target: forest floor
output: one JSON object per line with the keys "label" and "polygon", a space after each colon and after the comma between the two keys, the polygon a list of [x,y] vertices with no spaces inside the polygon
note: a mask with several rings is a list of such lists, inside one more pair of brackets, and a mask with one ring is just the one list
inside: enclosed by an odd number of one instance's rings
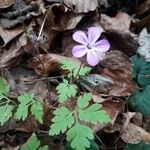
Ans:
{"label": "forest floor", "polygon": [[150,150],[150,0],[47,0],[0,0],[0,149],[5,150],[64,150]]}

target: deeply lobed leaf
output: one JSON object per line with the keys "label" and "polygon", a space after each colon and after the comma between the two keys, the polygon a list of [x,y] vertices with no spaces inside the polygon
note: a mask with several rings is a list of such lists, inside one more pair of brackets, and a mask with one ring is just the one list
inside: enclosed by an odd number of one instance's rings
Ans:
{"label": "deeply lobed leaf", "polygon": [[43,107],[41,103],[40,102],[37,102],[33,103],[33,104],[31,108],[31,112],[32,114],[35,118],[37,120],[42,124],[43,122],[43,114],[44,116],[43,111]]}
{"label": "deeply lobed leaf", "polygon": [[14,108],[14,106],[7,104],[8,105],[0,106],[0,115],[1,113],[0,118],[0,124],[1,126],[4,125],[5,122],[9,120],[12,116],[12,111]]}
{"label": "deeply lobed leaf", "polygon": [[20,149],[23,150],[48,150],[48,146],[46,145],[42,147],[40,147],[41,143],[37,138],[36,135],[32,135],[25,144],[22,145]]}
{"label": "deeply lobed leaf", "polygon": [[59,103],[60,101],[61,103],[67,100],[68,98],[75,97],[75,96],[77,92],[77,86],[74,84],[69,84],[67,80],[64,79],[62,84],[61,82],[57,87],[56,89],[59,95],[58,96]]}
{"label": "deeply lobed leaf", "polygon": [[3,96],[8,94],[10,90],[10,86],[7,84],[6,80],[5,80],[2,78],[0,78],[0,100],[5,97]]}
{"label": "deeply lobed leaf", "polygon": [[106,111],[102,110],[101,109],[102,106],[99,104],[94,104],[85,109],[80,109],[79,112],[79,118],[80,120],[89,122],[93,124],[102,123],[106,123],[110,122],[110,118],[109,117],[106,113]]}
{"label": "deeply lobed leaf", "polygon": [[93,98],[92,97],[91,93],[86,93],[82,96],[79,96],[78,101],[78,107],[80,108],[84,108],[88,106],[89,105],[89,101]]}
{"label": "deeply lobed leaf", "polygon": [[79,78],[77,77],[81,76],[85,75],[90,72],[91,68],[89,67],[79,66],[75,64],[77,63],[73,61],[68,59],[62,59],[60,62],[62,66],[61,65],[62,69],[67,70],[69,70],[70,73],[69,76],[73,75],[74,78]]}
{"label": "deeply lobed leaf", "polygon": [[67,141],[71,142],[71,147],[76,150],[87,150],[85,149],[90,147],[90,141],[88,141],[94,139],[94,136],[92,132],[92,128],[91,130],[90,128],[80,124],[81,123],[76,122],[76,123],[72,128],[68,130],[66,134],[67,134]]}
{"label": "deeply lobed leaf", "polygon": [[73,125],[75,121],[71,111],[69,110],[65,107],[59,107],[61,108],[57,108],[54,112],[55,116],[52,120],[53,123],[50,128],[49,134],[52,135],[57,135],[61,132],[64,133],[67,129],[68,128],[69,128]]}

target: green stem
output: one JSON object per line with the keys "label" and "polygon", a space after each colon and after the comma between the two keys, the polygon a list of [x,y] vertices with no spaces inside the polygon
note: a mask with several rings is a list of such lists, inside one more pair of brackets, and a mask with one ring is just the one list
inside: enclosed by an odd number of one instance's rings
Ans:
{"label": "green stem", "polygon": [[83,62],[81,62],[81,63],[78,70],[76,76],[75,74],[74,79],[72,83],[74,83],[80,71],[83,64]]}

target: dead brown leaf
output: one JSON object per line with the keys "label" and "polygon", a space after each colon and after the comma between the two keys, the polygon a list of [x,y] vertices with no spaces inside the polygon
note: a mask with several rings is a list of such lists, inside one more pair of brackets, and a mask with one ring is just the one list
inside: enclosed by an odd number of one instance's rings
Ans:
{"label": "dead brown leaf", "polygon": [[129,70],[131,69],[131,62],[129,58],[122,52],[118,50],[113,50],[109,51],[105,56],[105,60],[104,58],[101,62],[101,65],[106,68],[113,69],[121,69],[125,68]]}
{"label": "dead brown leaf", "polygon": [[104,14],[101,14],[100,24],[104,29],[108,31],[117,30],[117,31],[129,33],[131,36],[136,36],[132,33],[131,33],[129,29],[130,29],[131,19],[131,18],[128,14],[121,12],[120,12],[114,17],[112,17],[112,18]]}
{"label": "dead brown leaf", "polygon": [[50,27],[55,30],[60,31],[70,30],[75,28],[78,22],[82,19],[83,15],[84,14],[80,14],[74,13],[75,12],[69,10],[65,5],[61,4],[53,4],[47,11],[47,15],[46,24],[49,24],[49,28]]}
{"label": "dead brown leaf", "polygon": [[3,47],[16,37],[21,34],[24,30],[22,27],[18,27],[11,29],[8,30],[3,28],[4,27],[0,26],[0,46],[2,46]]}
{"label": "dead brown leaf", "polygon": [[132,123],[129,123],[126,128],[123,132],[121,136],[121,138],[125,141],[123,142],[129,143],[136,144],[140,142],[142,140],[146,142],[150,143],[150,133],[146,131],[142,128]]}
{"label": "dead brown leaf", "polygon": [[[125,105],[124,101],[120,99],[116,100],[114,100],[110,98],[107,98],[109,99],[103,102],[102,103],[103,109],[106,110],[106,111],[110,117],[114,119],[115,117],[115,120],[117,115],[118,117],[118,114],[122,112],[124,109]],[[115,122],[114,120],[113,123]]]}
{"label": "dead brown leaf", "polygon": [[102,61],[102,65],[107,68],[102,70],[101,75],[102,75],[111,79],[114,83],[110,86],[109,93],[110,95],[117,96],[129,96],[134,91],[136,86],[132,79],[131,74],[131,65],[130,61],[127,56],[122,53],[123,52],[115,51],[110,51],[108,55],[107,55],[105,60]]}
{"label": "dead brown leaf", "polygon": [[10,68],[15,65],[19,63],[17,62],[19,62],[21,57],[20,57],[24,52],[22,48],[26,45],[27,42],[25,34],[23,34],[16,42],[11,45],[10,49],[4,52],[3,53],[0,60],[0,67],[3,68]]}
{"label": "dead brown leaf", "polygon": [[64,0],[64,2],[69,8],[73,9],[75,7],[74,11],[76,12],[83,13],[81,12],[87,13],[87,12],[96,10],[96,9],[98,6],[98,1],[96,0]]}
{"label": "dead brown leaf", "polygon": [[113,96],[127,96],[131,95],[131,94],[135,89],[136,86],[131,77],[131,75],[129,71],[125,70],[118,70],[120,69],[113,70],[106,68],[101,72],[102,75],[111,79],[111,81],[112,79],[114,83],[110,86],[109,94]]}
{"label": "dead brown leaf", "polygon": [[64,73],[64,72],[61,68],[61,66],[59,62],[61,59],[66,58],[72,61],[75,61],[77,65],[78,68],[80,65],[80,61],[78,59],[66,57],[56,54],[52,54],[50,53],[48,54],[41,54],[36,57],[33,58],[28,61],[28,67],[30,68],[34,68],[35,72],[39,74],[40,75],[47,75],[53,72],[55,72]]}
{"label": "dead brown leaf", "polygon": [[149,10],[150,6],[150,0],[147,0],[145,1],[136,7],[136,11],[137,15],[141,15],[145,12]]}
{"label": "dead brown leaf", "polygon": [[140,112],[136,112],[134,116],[132,118],[133,123],[138,126],[142,126],[143,122],[143,117],[141,113]]}
{"label": "dead brown leaf", "polygon": [[0,9],[2,9],[10,7],[14,2],[14,0],[0,0]]}

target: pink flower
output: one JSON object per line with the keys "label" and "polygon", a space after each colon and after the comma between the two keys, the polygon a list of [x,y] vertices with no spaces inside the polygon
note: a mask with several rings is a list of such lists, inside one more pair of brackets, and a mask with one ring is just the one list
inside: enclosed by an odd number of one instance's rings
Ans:
{"label": "pink flower", "polygon": [[82,31],[76,31],[73,35],[73,39],[77,42],[81,44],[73,47],[72,52],[73,56],[79,58],[84,57],[82,56],[87,55],[86,59],[87,59],[88,64],[92,66],[96,66],[102,58],[103,57],[105,56],[105,52],[109,50],[110,46],[109,42],[105,39],[104,39],[97,41],[100,36],[102,32],[102,30],[100,28],[96,27],[89,27],[88,30],[87,35]]}

